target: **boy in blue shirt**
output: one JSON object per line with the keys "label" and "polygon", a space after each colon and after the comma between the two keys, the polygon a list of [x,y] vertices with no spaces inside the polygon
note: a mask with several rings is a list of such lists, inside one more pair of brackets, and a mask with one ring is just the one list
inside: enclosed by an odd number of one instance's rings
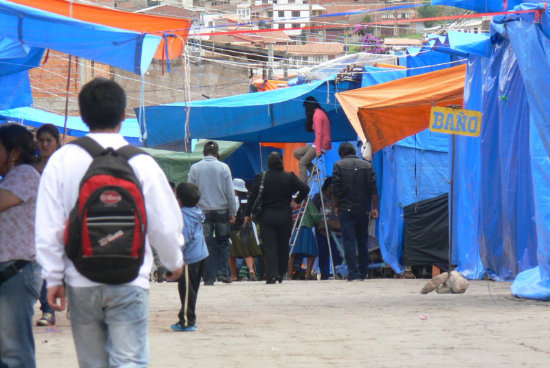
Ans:
{"label": "boy in blue shirt", "polygon": [[180,183],[176,189],[176,196],[180,205],[184,221],[183,236],[184,234],[185,244],[182,248],[185,264],[185,268],[182,276],[178,281],[178,290],[182,306],[178,315],[179,321],[171,326],[172,330],[177,331],[196,331],[196,318],[195,309],[200,282],[203,269],[204,259],[208,257],[208,252],[206,243],[203,234],[202,224],[205,218],[201,209],[197,207],[201,194],[197,185],[190,183]]}

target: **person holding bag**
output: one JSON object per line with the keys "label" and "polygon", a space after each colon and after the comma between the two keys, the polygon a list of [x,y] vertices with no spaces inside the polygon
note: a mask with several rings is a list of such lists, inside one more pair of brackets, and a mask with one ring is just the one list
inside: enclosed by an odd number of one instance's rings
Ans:
{"label": "person holding bag", "polygon": [[39,296],[41,282],[40,267],[36,261],[35,232],[35,211],[40,175],[34,166],[36,148],[32,133],[22,126],[14,123],[0,126],[0,196],[0,347],[0,367],[22,367],[31,368],[35,367],[35,346],[32,327],[34,310],[34,305]]}
{"label": "person holding bag", "polygon": [[[294,173],[284,171],[282,155],[277,152],[271,152],[267,159],[268,170],[265,174],[261,173],[257,175],[249,195],[246,212],[245,222],[250,224],[250,216],[257,197],[261,195],[262,199],[261,213],[259,220],[261,230],[265,265],[266,283],[271,284],[282,282],[283,276],[287,271],[290,235],[292,226],[291,203],[293,194],[298,192],[295,201],[300,204],[309,192],[309,186],[298,178]],[[260,188],[263,180],[263,189],[260,195]]]}

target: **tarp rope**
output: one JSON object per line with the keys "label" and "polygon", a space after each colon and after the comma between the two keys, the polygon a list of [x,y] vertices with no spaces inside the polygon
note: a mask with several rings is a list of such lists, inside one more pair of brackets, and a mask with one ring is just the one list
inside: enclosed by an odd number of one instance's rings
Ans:
{"label": "tarp rope", "polygon": [[67,126],[68,116],[68,111],[69,95],[70,85],[71,69],[72,59],[72,55],[69,55],[68,66],[68,71],[66,87],[65,111],[64,123],[63,134],[63,143],[66,143]]}

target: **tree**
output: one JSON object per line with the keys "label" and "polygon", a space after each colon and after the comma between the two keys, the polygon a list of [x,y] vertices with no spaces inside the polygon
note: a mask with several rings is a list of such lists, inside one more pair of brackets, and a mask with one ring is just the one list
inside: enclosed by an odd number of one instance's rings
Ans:
{"label": "tree", "polygon": [[366,52],[378,54],[387,54],[387,49],[384,45],[383,40],[374,36],[366,30],[372,27],[364,25],[359,25],[355,27],[354,33],[361,36],[360,43],[361,41],[361,47],[360,45],[361,50]]}
{"label": "tree", "polygon": [[[439,6],[435,6],[425,5],[416,9],[419,17],[422,18],[430,18],[439,16],[441,11]],[[436,23],[437,25],[437,21],[424,21],[423,23],[426,28],[428,28],[433,27]]]}

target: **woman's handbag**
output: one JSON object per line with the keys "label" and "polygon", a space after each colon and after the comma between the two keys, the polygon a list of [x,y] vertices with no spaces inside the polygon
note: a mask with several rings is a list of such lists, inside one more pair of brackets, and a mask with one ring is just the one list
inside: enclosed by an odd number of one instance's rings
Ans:
{"label": "woman's handbag", "polygon": [[253,221],[256,221],[260,217],[263,210],[263,192],[266,173],[267,172],[263,172],[262,176],[259,190],[256,198],[253,204],[251,211],[251,216]]}
{"label": "woman's handbag", "polygon": [[242,245],[247,246],[248,246],[251,240],[251,232],[252,232],[250,223],[244,223],[242,227],[239,230],[237,234]]}

